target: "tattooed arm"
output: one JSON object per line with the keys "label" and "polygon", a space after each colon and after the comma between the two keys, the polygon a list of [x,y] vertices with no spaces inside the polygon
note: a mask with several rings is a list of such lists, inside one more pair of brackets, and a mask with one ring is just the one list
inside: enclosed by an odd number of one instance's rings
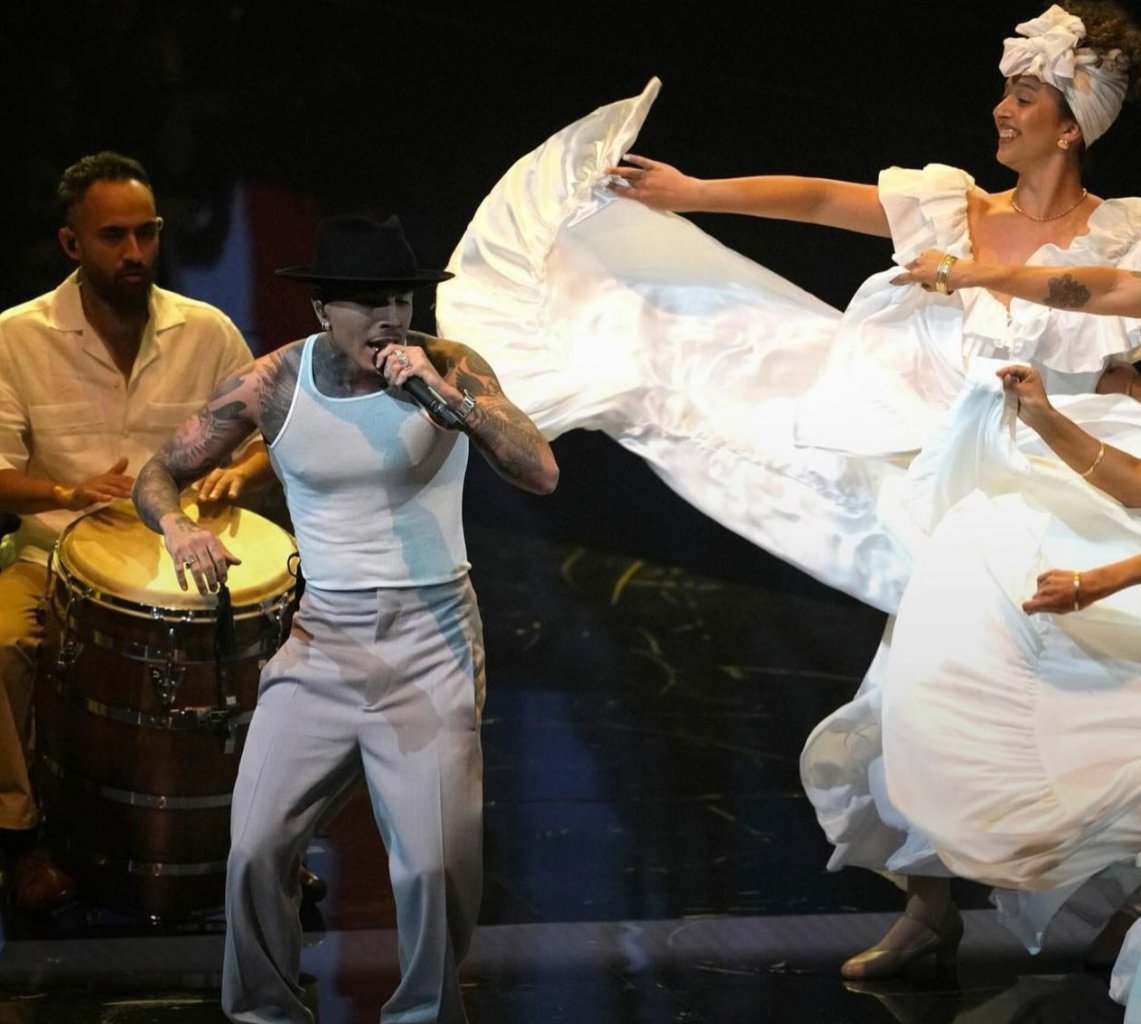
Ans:
{"label": "tattooed arm", "polygon": [[389,384],[400,386],[411,376],[418,376],[435,389],[453,408],[463,403],[465,390],[476,402],[465,420],[463,429],[491,466],[502,477],[521,489],[538,494],[547,494],[554,490],[558,480],[559,470],[549,445],[529,418],[506,398],[492,369],[479,354],[465,345],[411,332],[403,352],[406,360],[403,364],[388,358],[391,346],[377,352],[377,365]]}
{"label": "tattooed arm", "polygon": [[502,476],[520,488],[539,494],[551,493],[558,482],[559,470],[550,446],[531,420],[504,395],[497,378],[490,366],[477,352],[465,346],[454,344],[449,358],[449,372],[446,377],[460,389],[472,395],[476,401],[465,422],[465,429],[472,441],[492,467]]}
{"label": "tattooed arm", "polygon": [[[1141,317],[1141,273],[1099,266],[1050,267],[976,262],[962,258],[954,263],[946,279],[947,288],[952,291],[962,288],[981,288],[1055,308],[1107,315]],[[919,284],[929,288],[934,286],[936,273],[946,254],[939,249],[929,249],[908,264],[905,271],[892,280],[896,284]]]}
{"label": "tattooed arm", "polygon": [[290,346],[258,360],[251,369],[221,384],[202,410],[184,422],[160,451],[140,470],[133,491],[134,503],[142,519],[151,529],[162,534],[173,561],[180,586],[187,589],[186,572],[188,568],[200,592],[211,590],[226,579],[228,566],[239,562],[210,531],[199,528],[181,509],[179,494],[185,486],[217,467],[254,429],[261,428],[265,440],[272,441],[282,427],[300,356],[298,346]]}
{"label": "tattooed arm", "polygon": [[[980,287],[1055,308],[1096,314],[1141,317],[1141,273],[1099,266],[1052,267],[980,263],[963,259],[954,263],[945,279],[947,290]],[[1096,387],[1097,393],[1121,393],[1136,398],[1141,394],[1141,376],[1126,362],[1111,362],[1099,379]],[[946,254],[942,250],[928,249],[907,265],[906,271],[892,279],[895,284],[919,284],[929,289],[933,288],[937,272]]]}

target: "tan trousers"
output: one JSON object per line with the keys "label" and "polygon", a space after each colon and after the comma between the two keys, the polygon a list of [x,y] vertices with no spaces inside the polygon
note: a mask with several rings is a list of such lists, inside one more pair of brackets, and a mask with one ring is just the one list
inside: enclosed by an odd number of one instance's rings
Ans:
{"label": "tan trousers", "polygon": [[33,693],[35,684],[37,655],[45,634],[42,605],[47,579],[47,568],[30,562],[17,562],[0,573],[0,728],[0,829],[31,829],[39,819],[29,774],[29,767],[34,731]]}

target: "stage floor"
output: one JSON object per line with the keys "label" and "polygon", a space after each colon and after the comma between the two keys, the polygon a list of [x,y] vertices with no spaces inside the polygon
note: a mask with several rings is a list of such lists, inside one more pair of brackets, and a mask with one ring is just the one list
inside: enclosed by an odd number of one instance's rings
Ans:
{"label": "stage floor", "polygon": [[[846,986],[836,974],[841,959],[880,936],[900,906],[899,892],[868,872],[826,873],[828,849],[799,786],[796,755],[811,725],[852,694],[875,647],[884,616],[808,581],[790,588],[780,572],[745,583],[638,558],[598,543],[587,546],[522,538],[514,532],[477,525],[468,535],[488,641],[489,687],[483,733],[486,767],[485,893],[480,928],[462,974],[472,1024],[814,1022],[829,1024],[1075,1022],[1122,1021],[1101,976],[1083,973],[1081,938],[1059,933],[1043,956],[1032,959],[998,926],[981,887],[959,886],[968,926],[957,979],[924,976],[874,987]],[[40,922],[9,921],[0,967],[0,1024],[194,1024],[223,1021],[217,1006],[222,922],[216,917],[183,928],[147,926],[76,904]],[[361,791],[313,845],[309,860],[330,884],[327,899],[307,913],[303,965],[320,1024],[374,1023],[397,974],[390,896],[377,874],[383,853]]]}

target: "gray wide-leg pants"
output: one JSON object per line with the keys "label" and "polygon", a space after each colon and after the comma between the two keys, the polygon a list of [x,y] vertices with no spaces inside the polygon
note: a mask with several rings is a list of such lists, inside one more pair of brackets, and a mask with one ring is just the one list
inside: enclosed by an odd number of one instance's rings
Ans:
{"label": "gray wide-leg pants", "polygon": [[312,1021],[301,1001],[298,868],[310,836],[363,772],[385,847],[396,908],[401,982],[381,1014],[382,1024],[464,1023],[456,968],[466,952],[476,922],[482,883],[482,758],[478,731],[484,691],[483,640],[474,591],[467,580],[424,588],[341,592],[306,589],[289,638],[262,671],[257,707],[247,736],[234,793],[226,902],[227,924],[222,1000],[228,1017],[243,1024]]}

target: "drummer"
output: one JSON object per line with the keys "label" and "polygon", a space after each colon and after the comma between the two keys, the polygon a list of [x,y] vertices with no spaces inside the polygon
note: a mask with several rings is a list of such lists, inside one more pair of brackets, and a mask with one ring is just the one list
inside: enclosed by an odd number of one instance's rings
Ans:
{"label": "drummer", "polygon": [[[0,573],[0,848],[6,856],[12,905],[33,911],[67,898],[75,885],[40,844],[37,805],[28,771],[36,655],[45,633],[40,605],[46,584],[48,553],[62,529],[83,511],[107,500],[129,497],[135,473],[163,443],[174,427],[221,383],[253,360],[251,351],[230,319],[216,308],[155,286],[162,226],[147,173],[138,161],[113,152],[85,156],[66,170],[59,183],[60,244],[77,269],[53,291],[0,313],[0,511],[20,516],[15,563]],[[264,446],[258,441],[235,463],[203,480],[200,495],[231,498],[270,475]]]}

